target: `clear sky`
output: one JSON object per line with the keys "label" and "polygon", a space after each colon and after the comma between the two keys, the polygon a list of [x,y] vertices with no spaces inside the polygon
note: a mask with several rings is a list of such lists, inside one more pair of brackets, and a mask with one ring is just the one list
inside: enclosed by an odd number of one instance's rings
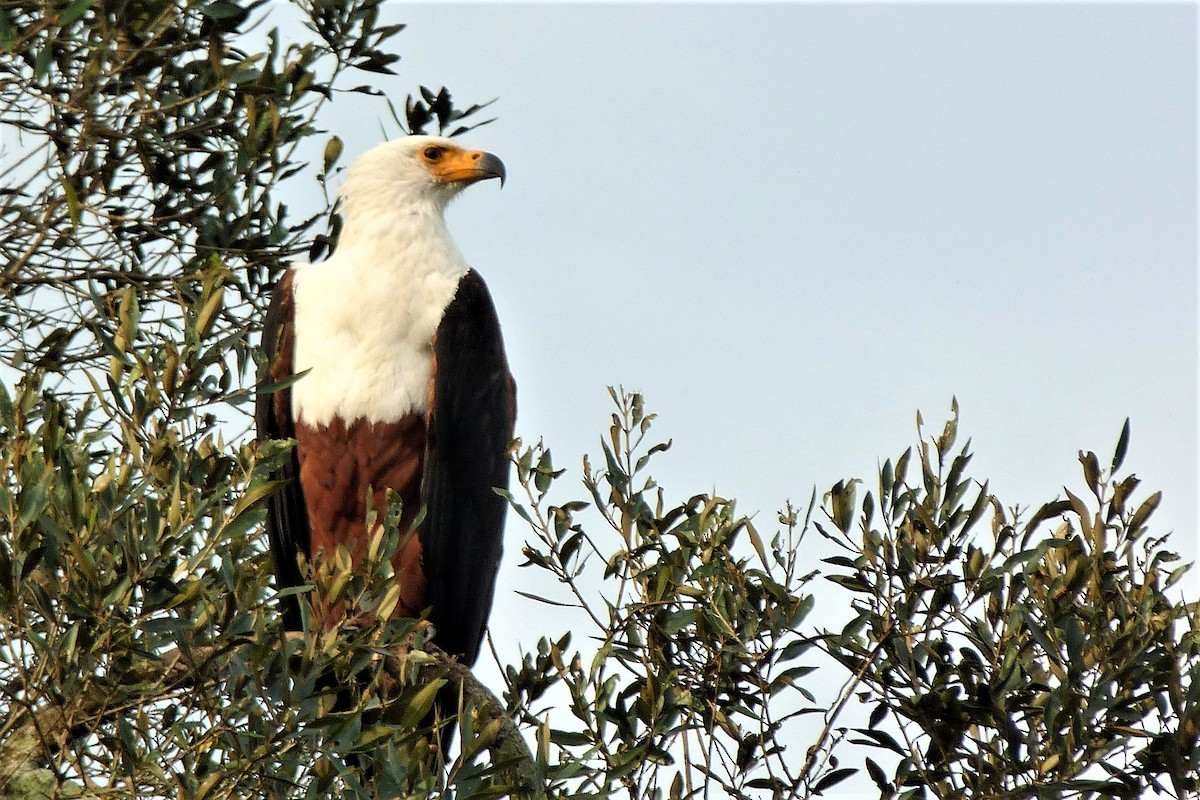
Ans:
{"label": "clear sky", "polygon": [[[1076,452],[1093,448],[1107,464],[1125,417],[1132,417],[1132,446],[1125,466],[1166,496],[1157,522],[1190,561],[1197,555],[1197,10],[1192,4],[1160,5],[395,5],[390,13],[410,26],[400,37],[399,76],[371,81],[399,102],[419,84],[449,87],[462,104],[497,98],[497,120],[466,138],[506,160],[509,184],[475,186],[449,212],[451,229],[496,296],[519,389],[518,435],[546,440],[576,478],[580,453],[596,452],[610,409],[606,385],[641,390],[674,445],[655,473],[673,500],[715,488],[772,531],[776,509],[851,476],[873,480],[877,465],[913,442],[918,409],[936,433],[956,395],[975,454],[972,469],[1007,504],[1039,505],[1068,487],[1082,492]],[[534,577],[516,569],[524,530],[513,523],[492,629],[512,658],[514,638],[531,647],[553,618],[511,591]],[[377,103],[340,99],[325,122],[355,156],[395,129]]]}
{"label": "clear sky", "polygon": [[[1126,416],[1133,418],[1129,468],[1166,495],[1158,524],[1177,531],[1179,548],[1197,551],[1197,397],[1196,9],[1189,5],[905,5],[438,5],[404,5],[399,76],[374,83],[399,101],[415,85],[448,86],[462,103],[495,98],[496,121],[466,139],[505,158],[510,182],[474,187],[450,211],[450,223],[467,257],[487,277],[499,307],[520,392],[519,434],[546,438],[565,465],[596,445],[609,411],[607,384],[642,390],[676,447],[659,462],[662,482],[679,496],[714,487],[769,519],[788,497],[802,499],[846,476],[871,477],[880,459],[896,456],[913,439],[916,410],[937,429],[956,395],[976,455],[972,467],[1006,503],[1036,504],[1079,482],[1076,451],[1094,448],[1106,461]],[[347,103],[326,121],[355,155],[396,129],[370,104],[355,118]]]}

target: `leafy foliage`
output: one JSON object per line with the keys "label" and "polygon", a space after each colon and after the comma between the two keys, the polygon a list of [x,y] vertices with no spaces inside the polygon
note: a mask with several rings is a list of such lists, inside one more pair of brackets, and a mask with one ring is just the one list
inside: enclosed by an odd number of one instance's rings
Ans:
{"label": "leafy foliage", "polygon": [[[379,24],[379,1],[299,4],[315,40],[283,46],[279,33],[259,25],[263,3],[207,2],[50,3],[4,2],[0,8],[0,130],[6,147],[0,170],[0,377],[0,597],[0,794],[22,792],[156,797],[361,795],[364,775],[395,796],[480,776],[469,755],[452,771],[437,770],[422,721],[445,670],[426,655],[381,659],[379,652],[403,652],[420,633],[411,621],[337,628],[310,642],[284,638],[271,601],[258,502],[272,489],[266,476],[288,443],[248,443],[236,426],[256,370],[255,338],[268,289],[288,258],[331,248],[337,232],[315,233],[330,204],[298,220],[280,200],[287,182],[314,176],[322,183],[337,164],[341,142],[328,138],[319,172],[302,160],[307,143],[321,136],[315,119],[349,73],[382,70],[399,58],[386,47],[403,26]],[[386,558],[368,575],[349,575],[337,558],[315,570],[314,581],[368,611],[388,601]],[[461,740],[480,750],[468,707]],[[399,536],[393,524],[375,549],[385,555]]]}
{"label": "leafy foliage", "polygon": [[[1073,495],[1044,504],[1026,523],[968,475],[969,446],[955,450],[958,409],[942,431],[880,467],[877,490],[857,499],[858,480],[838,482],[803,518],[789,505],[769,545],[729,500],[701,494],[673,506],[648,474],[649,462],[670,443],[647,444],[651,421],[639,395],[621,393],[603,449],[603,468],[583,461],[584,498],[548,503],[561,475],[543,445],[526,449],[517,460],[524,501],[515,506],[536,536],[525,548],[526,566],[547,571],[566,588],[567,597],[532,599],[579,608],[590,624],[594,652],[577,648],[578,628],[557,640],[549,638],[508,673],[510,710],[527,713],[556,686],[566,689],[566,711],[549,711],[547,779],[563,796],[698,797],[717,789],[728,797],[810,797],[824,794],[859,772],[846,755],[854,747],[881,797],[1107,797],[1197,794],[1200,731],[1200,608],[1168,597],[1186,570],[1146,527],[1160,495],[1135,500],[1137,478],[1117,476],[1130,440],[1127,423],[1107,472],[1092,452],[1079,454],[1092,505]],[[835,594],[817,593],[834,610],[845,595],[851,618],[841,630],[815,630],[807,620],[820,603],[806,589],[816,574],[804,558],[813,531],[844,552],[825,559]],[[830,698],[818,692],[835,666],[817,657],[823,652],[843,668],[844,685]]]}
{"label": "leafy foliage", "polygon": [[[646,444],[653,417],[645,413],[640,395],[614,394],[618,409],[603,445],[603,468],[583,462],[583,484],[590,498],[548,505],[547,496],[557,476],[549,450],[538,444],[518,457],[518,477],[528,504],[516,504],[517,512],[531,525],[537,541],[524,546],[525,563],[551,572],[569,591],[571,602],[586,613],[598,646],[593,654],[571,648],[572,636],[540,641],[537,653],[509,672],[511,710],[529,709],[549,686],[560,682],[567,690],[573,729],[551,728],[547,741],[559,749],[559,760],[547,768],[551,784],[565,795],[605,797],[621,791],[632,797],[687,797],[705,793],[711,782],[732,798],[760,789],[787,791],[812,783],[813,776],[795,772],[795,762],[784,757],[783,738],[804,715],[817,711],[801,679],[814,668],[798,662],[812,644],[799,632],[814,600],[801,591],[812,575],[803,575],[799,544],[792,531],[774,537],[768,548],[750,520],[737,515],[733,501],[700,494],[677,505],[667,505],[663,492],[647,474],[649,460],[670,443]],[[601,597],[589,596],[582,578],[588,570],[602,572]],[[589,505],[599,513],[598,530],[587,531],[578,517]],[[753,555],[740,555],[738,544],[748,539]]]}
{"label": "leafy foliage", "polygon": [[[862,701],[875,705],[870,724],[851,740],[900,757],[892,779],[874,761],[866,764],[883,797],[1136,797],[1151,789],[1181,797],[1197,793],[1200,770],[1200,610],[1173,602],[1168,593],[1186,571],[1146,526],[1161,494],[1135,501],[1136,476],[1117,477],[1130,439],[1127,422],[1107,472],[1093,452],[1079,453],[1090,502],[1071,494],[1042,506],[1026,523],[967,476],[969,446],[954,452],[958,409],[941,434],[917,448],[918,481],[906,481],[913,451],[882,465],[877,492],[864,495],[858,517],[854,483],[838,483],[827,497],[833,531],[819,530],[850,553],[826,560],[840,571],[828,576],[853,595],[854,618],[841,633],[826,636],[830,652],[853,672]],[[881,725],[890,719],[900,741]]]}
{"label": "leafy foliage", "polygon": [[279,444],[230,446],[209,435],[193,450],[165,441],[155,449],[116,453],[96,449],[107,434],[77,424],[86,416],[26,379],[13,397],[0,390],[0,462],[9,478],[0,494],[0,672],[3,676],[5,738],[0,745],[0,789],[18,777],[29,783],[28,762],[49,766],[49,777],[67,792],[145,797],[234,795],[244,797],[366,796],[365,775],[388,796],[427,795],[443,784],[490,785],[494,780],[473,762],[494,736],[466,704],[459,729],[468,750],[448,772],[431,756],[430,733],[422,723],[433,704],[433,691],[446,682],[446,666],[419,652],[382,659],[380,653],[405,653],[424,636],[414,620],[386,621],[396,593],[389,558],[402,537],[397,510],[390,510],[370,551],[369,574],[352,573],[345,550],[314,566],[314,583],[326,597],[376,615],[305,638],[285,638],[273,603],[266,597],[269,563],[261,549],[258,501],[269,487],[264,477],[287,449]]}

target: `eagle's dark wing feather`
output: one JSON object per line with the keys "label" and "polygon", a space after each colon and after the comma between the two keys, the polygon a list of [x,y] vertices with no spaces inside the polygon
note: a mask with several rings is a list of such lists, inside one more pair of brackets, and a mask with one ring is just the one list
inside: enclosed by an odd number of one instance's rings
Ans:
{"label": "eagle's dark wing feather", "polygon": [[[293,334],[292,273],[288,271],[280,281],[273,294],[264,322],[262,347],[269,360],[269,368],[259,382],[255,400],[255,415],[257,435],[260,440],[293,438],[294,430],[290,402],[290,387],[273,393],[265,390],[292,374]],[[307,553],[310,539],[308,516],[299,480],[299,461],[294,447],[284,463],[271,477],[283,483],[270,497],[267,510],[267,530],[274,564],[276,588],[280,590],[305,584],[296,558],[299,552]],[[281,611],[286,630],[301,630],[302,622],[299,597],[293,595],[281,599]]]}
{"label": "eagle's dark wing feather", "polygon": [[490,609],[501,552],[507,502],[493,491],[494,487],[507,489],[509,472],[508,446],[512,437],[515,415],[515,389],[505,355],[498,319],[488,289],[478,274],[471,270],[462,280],[436,331],[422,497],[427,512],[420,531],[430,619],[435,627],[437,645],[470,666],[477,658]]}

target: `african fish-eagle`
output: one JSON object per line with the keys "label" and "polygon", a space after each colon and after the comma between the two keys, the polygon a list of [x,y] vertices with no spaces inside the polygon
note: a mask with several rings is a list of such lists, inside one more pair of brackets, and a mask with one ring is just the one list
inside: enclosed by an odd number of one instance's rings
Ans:
{"label": "african fish-eagle", "polygon": [[[296,554],[313,555],[346,545],[357,567],[365,557],[370,536],[365,524],[368,489],[381,514],[390,488],[403,500],[401,531],[409,531],[420,510],[426,512],[418,533],[404,541],[392,559],[401,597],[393,616],[416,617],[428,608],[438,646],[470,665],[476,660],[490,609],[501,552],[506,503],[493,489],[507,487],[509,468],[507,452],[515,421],[515,386],[509,370],[494,305],[482,278],[466,264],[443,219],[447,203],[468,185],[489,178],[505,179],[504,163],[490,153],[467,149],[445,138],[410,136],[375,147],[354,161],[341,188],[343,227],[334,253],[321,263],[293,265],[278,282],[265,319],[263,345],[271,364],[263,383],[284,388],[257,393],[256,422],[260,438],[294,438],[296,443],[278,478],[284,482],[268,505],[268,532],[279,590],[304,584]],[[296,631],[301,627],[300,605],[294,594],[283,599],[284,625]],[[314,599],[314,617],[335,613]],[[304,373],[289,386],[286,378]]]}

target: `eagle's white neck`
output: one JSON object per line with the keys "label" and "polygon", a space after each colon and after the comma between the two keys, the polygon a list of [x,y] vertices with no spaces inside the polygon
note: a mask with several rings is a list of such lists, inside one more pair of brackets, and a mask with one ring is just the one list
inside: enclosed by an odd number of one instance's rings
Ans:
{"label": "eagle's white neck", "polygon": [[361,417],[373,421],[395,421],[412,412],[426,411],[432,365],[432,338],[468,267],[449,234],[442,213],[445,203],[415,202],[388,204],[397,198],[377,195],[369,205],[347,200],[344,226],[336,252],[324,263],[297,265],[294,277],[295,329],[294,371],[311,370],[292,387],[292,406],[295,419],[313,425],[327,425],[336,416],[349,421]]}

